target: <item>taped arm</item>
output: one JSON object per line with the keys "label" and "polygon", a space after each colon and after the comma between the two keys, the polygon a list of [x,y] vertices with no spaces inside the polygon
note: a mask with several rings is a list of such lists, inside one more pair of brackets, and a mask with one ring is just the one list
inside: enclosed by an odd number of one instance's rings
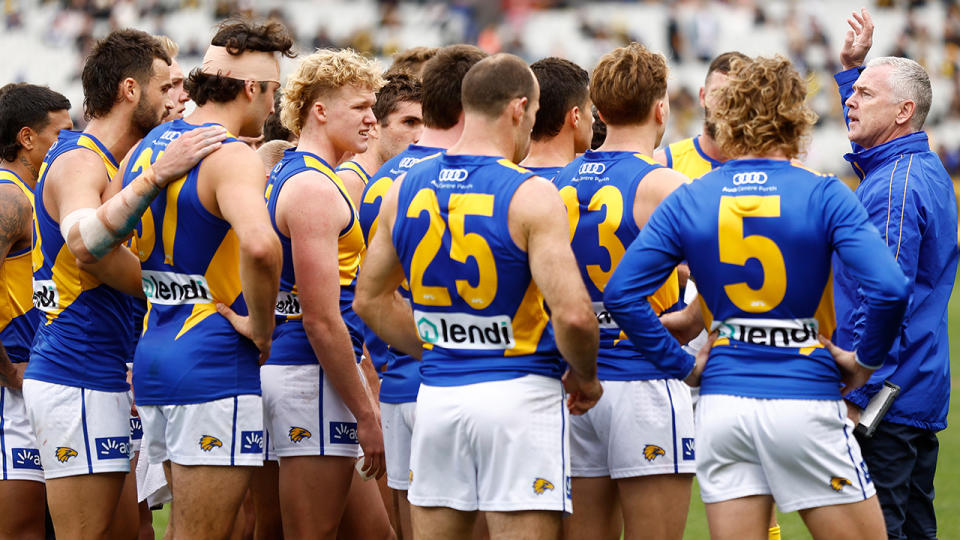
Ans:
{"label": "taped arm", "polygon": [[70,247],[71,252],[83,263],[93,263],[101,259],[127,239],[145,211],[162,189],[171,182],[181,177],[201,160],[219,147],[227,132],[219,125],[190,131],[171,142],[155,163],[144,168],[137,177],[127,182],[125,176],[116,178],[115,182],[124,180],[127,185],[96,208],[81,208],[61,216],[61,233]]}
{"label": "taped arm", "polygon": [[604,290],[604,303],[621,329],[650,362],[673,377],[685,380],[693,370],[695,362],[694,357],[683,350],[677,341],[659,321],[647,298],[663,285],[670,273],[683,259],[683,253],[678,243],[679,233],[672,224],[674,220],[669,203],[675,197],[669,197],[653,214],[638,236],[628,248]]}

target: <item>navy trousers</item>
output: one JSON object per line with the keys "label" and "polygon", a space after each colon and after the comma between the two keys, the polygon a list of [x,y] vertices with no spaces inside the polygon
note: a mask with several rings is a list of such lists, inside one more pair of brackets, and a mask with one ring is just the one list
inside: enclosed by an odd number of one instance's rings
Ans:
{"label": "navy trousers", "polygon": [[937,536],[936,518],[933,505],[934,495],[934,481],[939,443],[935,432],[915,427],[885,422],[881,422],[871,438],[857,437],[872,480],[875,484],[890,540],[935,540]]}

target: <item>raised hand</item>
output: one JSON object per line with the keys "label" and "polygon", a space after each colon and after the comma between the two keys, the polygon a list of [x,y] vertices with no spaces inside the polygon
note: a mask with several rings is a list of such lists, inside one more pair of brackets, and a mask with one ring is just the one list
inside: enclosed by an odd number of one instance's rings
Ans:
{"label": "raised hand", "polygon": [[847,21],[851,28],[847,33],[841,53],[841,64],[844,70],[858,67],[864,64],[867,55],[872,45],[872,40],[874,29],[874,24],[870,15],[865,8],[859,13],[853,12]]}

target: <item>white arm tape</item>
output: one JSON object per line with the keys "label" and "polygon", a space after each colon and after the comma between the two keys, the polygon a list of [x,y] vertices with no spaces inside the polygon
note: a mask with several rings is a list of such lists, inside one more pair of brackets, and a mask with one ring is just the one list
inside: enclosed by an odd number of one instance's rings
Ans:
{"label": "white arm tape", "polygon": [[98,210],[90,208],[82,208],[69,214],[61,221],[61,233],[66,241],[74,224],[78,225],[82,243],[89,253],[97,259],[103,258],[113,248],[114,237],[102,222],[96,214]]}

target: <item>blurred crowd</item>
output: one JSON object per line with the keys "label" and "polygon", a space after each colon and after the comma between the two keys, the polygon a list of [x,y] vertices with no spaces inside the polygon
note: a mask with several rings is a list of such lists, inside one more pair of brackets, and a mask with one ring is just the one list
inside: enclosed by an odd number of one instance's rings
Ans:
{"label": "blurred crowd", "polygon": [[[7,33],[32,32],[46,46],[71,52],[60,68],[67,83],[77,84],[81,63],[95,40],[116,28],[135,27],[156,34],[168,34],[178,41],[185,66],[196,64],[209,35],[178,35],[177,27],[185,11],[210,23],[200,27],[212,30],[214,22],[236,13],[279,19],[297,36],[301,52],[327,47],[351,47],[362,53],[385,58],[401,49],[417,45],[438,46],[459,42],[474,43],[488,52],[512,52],[531,62],[548,55],[564,56],[590,69],[603,53],[634,40],[665,53],[672,69],[671,90],[672,119],[665,143],[696,134],[703,122],[697,94],[709,59],[722,52],[736,48],[748,54],[785,54],[808,78],[812,105],[821,118],[809,154],[810,165],[835,174],[851,175],[841,157],[845,140],[840,106],[832,76],[838,69],[838,53],[846,27],[844,17],[861,2],[731,0],[727,1],[690,0],[633,2],[594,2],[586,0],[453,0],[449,1],[327,0],[321,2],[265,0],[3,0]],[[950,174],[960,172],[960,1],[878,0],[872,7],[877,15],[879,32],[874,49],[876,55],[905,56],[925,65],[934,82],[934,104],[926,125]],[[2,78],[28,78],[23,69],[10,75],[0,72]],[[38,24],[28,25],[30,16],[47,18]],[[75,123],[82,125],[77,102]],[[29,81],[55,85],[56,81]]]}

